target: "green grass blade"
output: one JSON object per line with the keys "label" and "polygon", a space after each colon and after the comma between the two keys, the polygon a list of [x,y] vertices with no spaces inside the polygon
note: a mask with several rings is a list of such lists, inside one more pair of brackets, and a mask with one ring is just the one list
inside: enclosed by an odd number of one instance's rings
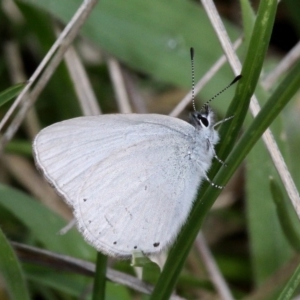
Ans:
{"label": "green grass blade", "polygon": [[285,286],[283,290],[277,299],[278,300],[287,300],[292,299],[292,297],[295,291],[298,287],[300,283],[300,264],[296,269],[292,276],[289,280]]}
{"label": "green grass blade", "polygon": [[32,157],[32,143],[26,140],[14,139],[8,143],[5,148],[6,153],[10,153],[22,155],[25,157]]}
{"label": "green grass blade", "polygon": [[253,30],[253,29],[255,22],[255,15],[250,3],[249,0],[240,0],[242,16],[244,32],[245,40],[248,46]]}
{"label": "green grass blade", "polygon": [[32,198],[14,189],[8,187],[0,183],[0,205],[8,210],[22,222],[27,227],[28,227],[36,239],[42,243],[48,250],[66,254],[80,258],[87,259],[91,259],[94,253],[93,249],[86,244],[80,234],[74,230],[70,230],[66,235],[58,235],[59,230],[63,228],[67,223],[60,217]]}
{"label": "green grass blade", "polygon": [[9,294],[11,299],[18,300],[28,300],[30,299],[27,287],[26,286],[25,281],[21,267],[17,258],[13,250],[8,241],[0,228],[0,272],[1,276],[4,280]]}
{"label": "green grass blade", "polygon": [[270,188],[274,202],[276,206],[276,210],[281,227],[286,237],[290,244],[294,249],[295,251],[299,252],[300,248],[300,233],[299,220],[295,211],[291,205],[291,203],[286,200],[280,187],[278,183],[273,179],[275,178],[270,178]]}
{"label": "green grass blade", "polygon": [[[276,211],[276,207],[273,202],[269,188],[269,176],[273,177],[279,182],[280,180],[270,156],[263,141],[260,139],[251,150],[246,160],[246,176],[247,180],[245,188],[247,209],[246,211],[247,229],[250,241],[249,246],[251,257],[253,280],[256,286],[260,286],[264,282],[277,270],[285,264],[291,255],[291,248],[281,228]],[[275,136],[282,132],[280,129],[280,117],[272,125],[272,132]],[[279,148],[284,149],[285,145]],[[282,146],[279,142],[278,146]]]}
{"label": "green grass blade", "polygon": [[24,87],[26,85],[23,83],[19,83],[7,89],[0,93],[0,106],[4,105],[4,104],[13,99],[19,94]]}
{"label": "green grass blade", "polygon": [[105,299],[106,276],[107,256],[99,252],[98,252],[97,256],[96,269],[96,273],[94,277],[93,296],[92,300]]}

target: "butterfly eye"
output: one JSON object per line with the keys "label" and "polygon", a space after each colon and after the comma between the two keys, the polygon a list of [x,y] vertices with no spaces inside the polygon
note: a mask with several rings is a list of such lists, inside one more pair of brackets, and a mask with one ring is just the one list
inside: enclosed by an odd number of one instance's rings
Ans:
{"label": "butterfly eye", "polygon": [[206,117],[200,116],[199,120],[200,118],[200,123],[206,127],[208,127],[209,123],[208,119]]}
{"label": "butterfly eye", "polygon": [[190,116],[190,120],[191,124],[198,128],[208,127],[209,125],[208,113],[204,112],[192,112]]}

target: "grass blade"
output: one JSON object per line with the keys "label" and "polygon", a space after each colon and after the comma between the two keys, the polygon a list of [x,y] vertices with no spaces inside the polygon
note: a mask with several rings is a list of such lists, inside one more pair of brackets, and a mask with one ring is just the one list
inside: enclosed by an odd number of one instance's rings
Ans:
{"label": "grass blade", "polygon": [[0,106],[4,105],[4,104],[13,99],[19,94],[25,85],[24,83],[20,83],[11,87],[0,93]]}
{"label": "grass blade", "polygon": [[28,291],[25,282],[22,270],[18,260],[12,248],[0,228],[0,272],[6,284],[11,299],[18,300],[28,300],[30,299]]}
{"label": "grass blade", "polygon": [[107,256],[99,252],[98,252],[97,256],[96,269],[96,273],[94,277],[93,297],[92,299],[94,300],[101,299],[105,299],[105,295],[106,277],[106,270],[107,260]]}
{"label": "grass blade", "polygon": [[300,265],[299,265],[292,276],[289,280],[281,293],[277,299],[278,300],[286,300],[291,299],[295,291],[298,287],[300,283]]}

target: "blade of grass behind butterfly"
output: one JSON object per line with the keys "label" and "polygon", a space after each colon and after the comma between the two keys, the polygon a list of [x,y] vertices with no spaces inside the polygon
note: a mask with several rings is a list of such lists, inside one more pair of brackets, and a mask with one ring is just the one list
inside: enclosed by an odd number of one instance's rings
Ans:
{"label": "blade of grass behind butterfly", "polygon": [[248,50],[249,44],[253,30],[253,29],[255,22],[256,17],[249,0],[240,0],[241,9],[243,25],[244,37],[244,43],[247,44],[247,48]]}
{"label": "blade of grass behind butterfly", "polygon": [[[220,156],[223,157],[230,152],[231,146],[238,134],[247,112],[249,104],[250,98],[253,93],[260,74],[271,33],[277,5],[276,0],[270,0],[261,2],[258,13],[242,73],[244,77],[238,84],[235,96],[228,110],[227,116],[237,115],[232,122],[225,123],[227,128],[221,130],[222,142],[221,147],[223,155]],[[220,192],[217,188],[212,192],[210,186],[206,192],[210,192],[210,198],[205,197],[202,201],[197,200],[191,214],[190,218],[183,228],[174,246],[171,250],[163,271],[157,283],[151,299],[166,299],[170,295],[175,284],[194,240],[200,228],[205,215],[213,203]],[[236,168],[236,164],[226,167],[226,172],[230,169]],[[257,40],[262,40],[264,43],[257,43]],[[219,184],[225,182],[215,181]],[[202,206],[205,202],[205,208]]]}
{"label": "blade of grass behind butterfly", "polygon": [[285,300],[292,299],[292,298],[299,286],[300,282],[300,265],[298,265],[292,276],[287,283],[277,299],[278,300]]}
{"label": "blade of grass behind butterfly", "polygon": [[17,257],[15,254],[13,249],[4,235],[0,228],[0,270],[1,278],[3,278],[7,289],[11,299],[20,300],[25,299],[23,300],[28,300],[30,299],[27,287],[26,288],[25,280],[22,270]]}
{"label": "blade of grass behind butterfly", "polygon": [[82,243],[82,236],[76,230],[72,230],[64,236],[58,235],[59,230],[65,226],[65,221],[60,217],[41,204],[36,201],[31,197],[15,189],[10,188],[6,185],[0,184],[0,210],[3,207],[9,211],[27,227],[29,231],[33,234],[34,238],[49,250],[75,256],[79,258],[90,259],[94,256],[94,249],[85,243]]}
{"label": "blade of grass behind butterfly", "polygon": [[23,83],[19,83],[15,85],[14,85],[9,88],[8,88],[0,93],[0,106],[1,106],[7,102],[11,100],[19,94],[24,87],[26,85]]}
{"label": "blade of grass behind butterfly", "polygon": [[269,176],[270,189],[274,203],[276,206],[276,211],[280,224],[282,230],[286,238],[290,245],[296,252],[300,252],[300,232],[299,223],[300,221],[291,204],[284,196],[280,185],[275,178]]}
{"label": "blade of grass behind butterfly", "polygon": [[107,258],[107,256],[99,252],[97,253],[96,272],[94,277],[93,294],[93,300],[101,299],[105,299],[105,294],[106,278]]}

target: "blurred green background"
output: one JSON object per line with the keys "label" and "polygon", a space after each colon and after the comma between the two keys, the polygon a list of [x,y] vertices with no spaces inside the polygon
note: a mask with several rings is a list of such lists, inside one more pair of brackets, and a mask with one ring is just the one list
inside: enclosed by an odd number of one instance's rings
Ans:
{"label": "blurred green background", "polygon": [[[192,45],[195,49],[195,75],[196,81],[202,77],[222,54],[222,49],[205,12],[197,1],[179,0],[154,0],[150,1],[130,0],[101,0],[96,6],[73,44],[85,67],[103,113],[119,112],[106,61],[109,55],[118,59],[135,84],[141,103],[131,103],[135,112],[152,112],[168,114],[191,87],[191,75],[189,49]],[[228,185],[207,218],[203,230],[220,269],[228,283],[235,298],[240,299],[259,291],[273,278],[274,282],[285,272],[283,268],[297,256],[297,249],[291,246],[277,214],[270,187],[269,177],[273,176],[282,190],[276,171],[263,143],[259,142]],[[82,115],[66,64],[62,63],[39,98],[34,108],[2,155],[0,173],[0,226],[7,239],[79,258],[95,261],[96,253],[84,241],[74,228],[64,236],[56,234],[71,216],[70,212],[35,170],[31,152],[32,137],[39,129],[58,121]],[[13,64],[26,75],[23,81],[29,78],[56,39],[55,26],[61,28],[68,22],[80,5],[81,1],[37,0],[20,1],[4,0],[0,3],[0,31],[1,45],[0,68],[0,92],[16,83]],[[47,266],[21,262],[30,299],[90,299],[92,278],[63,271],[59,272]],[[296,12],[300,12],[300,2],[289,0],[279,5],[269,49],[265,60],[262,78],[269,73],[299,40],[300,20]],[[298,189],[300,185],[299,159],[298,150],[300,145],[299,122],[300,101],[298,95],[292,100],[271,127]],[[216,292],[212,285],[196,250],[193,248],[179,280],[177,293],[188,299],[216,299]],[[246,1],[229,1],[215,1],[232,41],[243,35],[245,22],[242,17],[241,4]],[[235,76],[226,63],[196,98],[198,107],[230,82]],[[119,285],[108,283],[106,299],[149,299],[146,296]],[[224,115],[236,88],[232,88],[215,100],[212,105],[219,119]],[[135,274],[128,261],[111,261],[108,265],[130,274]],[[152,264],[146,271],[146,279],[154,283],[160,271]],[[264,294],[262,299],[276,299],[276,294],[283,285],[284,280]],[[10,299],[7,290],[7,282],[0,277],[0,299]],[[284,192],[285,206],[293,217],[292,226],[300,227]],[[237,52],[243,62],[248,41],[246,33],[244,43]],[[0,120],[12,103],[8,102],[0,107]],[[191,105],[179,116],[187,120]],[[255,12],[260,1],[251,1],[252,6]],[[266,93],[269,97],[281,79]],[[250,124],[252,118],[249,113],[245,128]],[[7,257],[0,256],[1,261]]]}

